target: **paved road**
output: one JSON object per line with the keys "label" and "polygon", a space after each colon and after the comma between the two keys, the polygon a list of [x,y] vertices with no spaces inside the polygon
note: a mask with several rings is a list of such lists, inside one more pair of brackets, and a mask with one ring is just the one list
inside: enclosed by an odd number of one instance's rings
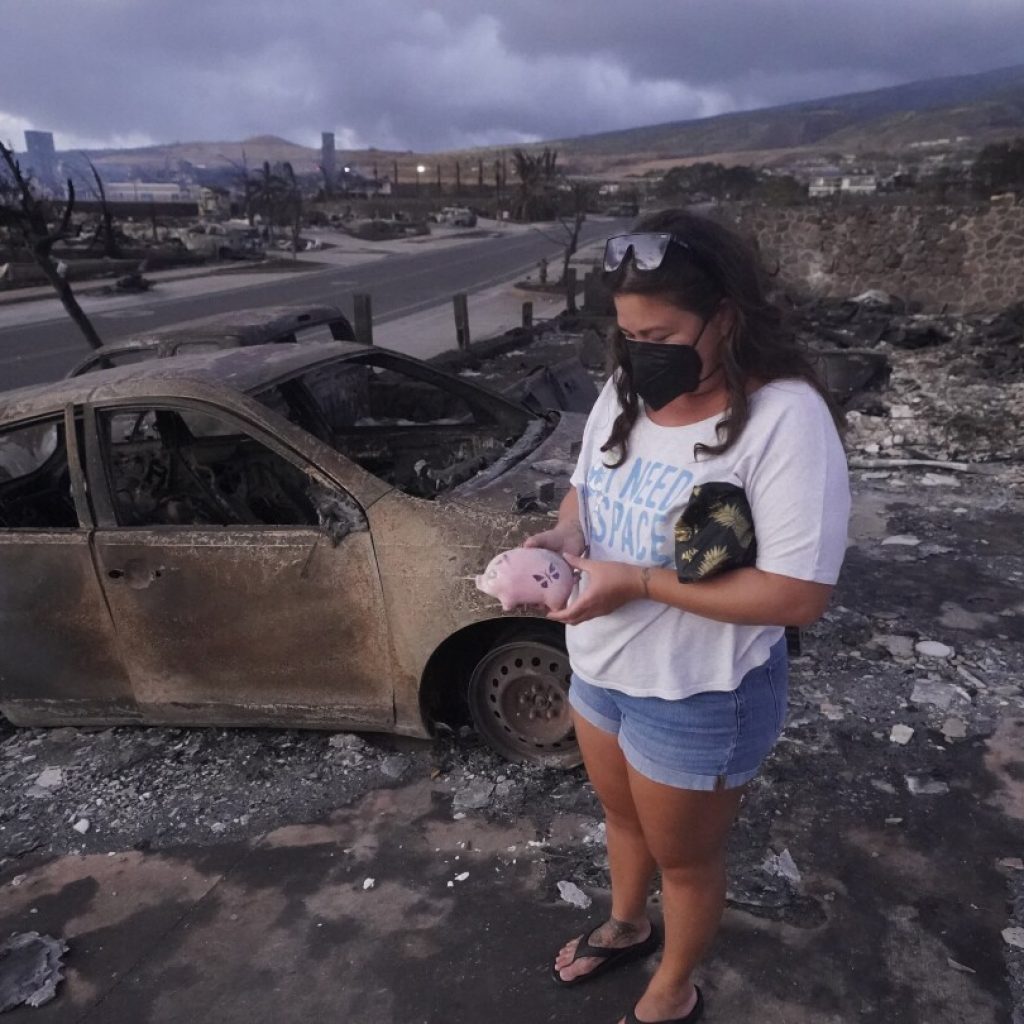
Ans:
{"label": "paved road", "polygon": [[[204,294],[178,294],[175,298],[150,294],[129,299],[89,300],[82,304],[100,307],[90,312],[102,337],[108,342],[127,337],[141,328],[154,329],[188,319],[230,311],[248,306],[298,302],[334,302],[351,312],[353,292],[371,292],[376,323],[383,323],[448,302],[456,291],[471,292],[518,277],[543,257],[555,257],[559,247],[535,231],[388,258],[362,265],[291,273],[284,277],[268,275],[265,281],[246,274],[246,286]],[[0,323],[0,390],[57,379],[88,352],[84,341],[56,302],[46,302],[45,311],[35,303],[20,305],[11,310],[7,327]],[[611,233],[626,222],[595,220],[584,225],[581,241],[587,243]]]}

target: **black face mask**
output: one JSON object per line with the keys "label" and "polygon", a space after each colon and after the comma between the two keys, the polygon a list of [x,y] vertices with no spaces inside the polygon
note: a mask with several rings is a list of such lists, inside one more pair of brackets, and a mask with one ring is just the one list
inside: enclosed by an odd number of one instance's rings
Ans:
{"label": "black face mask", "polygon": [[702,381],[703,360],[695,348],[705,330],[703,326],[699,335],[692,344],[668,344],[627,340],[626,345],[632,369],[632,378],[634,389],[647,406],[657,411],[679,396],[695,391]]}

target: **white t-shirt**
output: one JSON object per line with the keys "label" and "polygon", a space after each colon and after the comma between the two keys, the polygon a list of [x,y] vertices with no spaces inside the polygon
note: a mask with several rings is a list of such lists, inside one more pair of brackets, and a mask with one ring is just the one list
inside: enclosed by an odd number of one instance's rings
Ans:
{"label": "white t-shirt", "polygon": [[[616,469],[607,468],[615,453],[600,451],[620,410],[612,381],[607,382],[587,421],[579,460],[571,481],[578,491],[581,518],[592,559],[674,568],[674,526],[696,483],[729,482],[743,487],[750,503],[757,543],[756,567],[766,572],[828,584],[836,583],[845,552],[850,505],[847,465],[841,442],[825,402],[812,386],[800,380],[781,380],[764,385],[750,395],[750,417],[738,441],[722,456],[693,458],[695,443],[717,444],[715,426],[722,414],[688,426],[666,427],[653,423],[642,410],[629,438],[627,459]],[[632,695],[678,699],[701,691],[727,691],[737,688],[746,672],[767,660],[771,646],[783,635],[783,628],[722,623],[643,598],[629,602],[613,612],[567,629],[567,645],[573,670],[585,681]]]}

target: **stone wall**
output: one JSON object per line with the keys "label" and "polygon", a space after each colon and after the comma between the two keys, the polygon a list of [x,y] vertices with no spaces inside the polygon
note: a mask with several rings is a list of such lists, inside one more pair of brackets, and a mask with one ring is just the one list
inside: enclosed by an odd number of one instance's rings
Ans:
{"label": "stone wall", "polygon": [[757,238],[770,269],[778,264],[780,277],[789,284],[818,295],[851,296],[875,287],[919,303],[924,311],[976,312],[997,310],[1024,299],[1024,205],[996,203],[968,208],[855,204],[787,207],[740,206],[732,211],[741,226]]}

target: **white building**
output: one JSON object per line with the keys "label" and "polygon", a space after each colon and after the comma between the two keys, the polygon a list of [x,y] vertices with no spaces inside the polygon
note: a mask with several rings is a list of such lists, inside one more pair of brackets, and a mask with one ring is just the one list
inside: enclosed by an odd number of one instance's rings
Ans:
{"label": "white building", "polygon": [[114,182],[105,184],[106,199],[111,202],[164,203],[195,203],[198,197],[194,193],[192,188],[174,183],[133,181],[135,182]]}

